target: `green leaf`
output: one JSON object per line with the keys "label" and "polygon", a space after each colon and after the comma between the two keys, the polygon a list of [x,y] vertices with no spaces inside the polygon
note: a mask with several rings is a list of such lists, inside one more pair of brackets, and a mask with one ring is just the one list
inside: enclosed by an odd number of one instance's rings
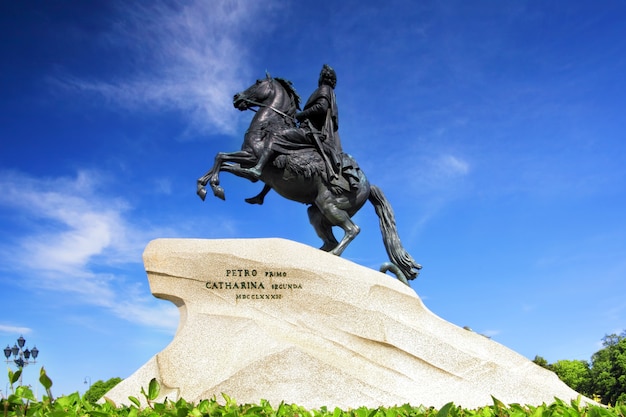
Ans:
{"label": "green leaf", "polygon": [[47,412],[46,417],[67,417],[73,415],[68,412],[64,410],[55,410],[48,413]]}
{"label": "green leaf", "polygon": [[496,414],[494,409],[491,407],[483,407],[478,414],[479,415],[483,417],[492,417]]}
{"label": "green leaf", "polygon": [[22,373],[22,369],[18,369],[16,372],[9,371],[9,376],[10,384],[12,385],[16,383],[19,379]]}
{"label": "green leaf", "polygon": [[[112,415],[108,412],[100,411],[97,411],[93,410],[89,412],[89,415],[92,417],[109,417]],[[137,410],[135,409],[134,409],[135,411]],[[129,415],[130,417],[130,412]]]}
{"label": "green leaf", "polygon": [[[202,417],[203,415],[203,413],[197,408],[193,408],[190,412],[191,417]],[[129,417],[131,417],[130,414]]]}
{"label": "green leaf", "polygon": [[36,401],[36,399],[31,389],[27,386],[20,386],[16,388],[15,393],[20,398],[32,401]]}
{"label": "green leaf", "polygon": [[137,417],[138,415],[138,408],[131,408],[129,412],[127,417]]}
{"label": "green leaf", "polygon": [[160,389],[160,385],[156,379],[157,378],[152,378],[149,384],[148,393],[148,399],[151,400],[155,400],[159,395]]}
{"label": "green leaf", "polygon": [[42,367],[40,371],[40,376],[39,380],[40,382],[48,392],[49,388],[50,389],[53,384],[52,380],[48,377],[46,373],[44,368]]}
{"label": "green leaf", "polygon": [[450,413],[451,409],[454,407],[454,403],[452,402],[450,402],[446,404],[437,412],[436,417],[447,417]]}
{"label": "green leaf", "polygon": [[72,402],[71,397],[67,396],[63,396],[61,397],[56,399],[56,405],[61,407],[63,408],[67,408],[71,406],[72,404]]}
{"label": "green leaf", "polygon": [[106,404],[107,404],[113,408],[117,408],[117,406],[115,402],[111,399],[105,396],[105,397],[102,398],[104,399]]}
{"label": "green leaf", "polygon": [[542,417],[546,408],[544,405],[542,405],[532,410],[532,411],[529,416],[530,417]]}
{"label": "green leaf", "polygon": [[18,395],[14,394],[10,394],[5,400],[7,404],[8,403],[14,405],[23,405],[23,401],[22,400]]}
{"label": "green leaf", "polygon": [[213,405],[217,402],[214,400],[207,400],[205,399],[200,402],[197,406],[197,408],[201,414],[211,414],[211,409],[212,411]]}
{"label": "green leaf", "polygon": [[492,396],[492,399],[494,403],[495,408],[498,410],[506,409],[506,405],[496,398]]}
{"label": "green leaf", "polygon": [[129,396],[128,399],[138,408],[142,407],[141,406],[139,399],[133,396]]}

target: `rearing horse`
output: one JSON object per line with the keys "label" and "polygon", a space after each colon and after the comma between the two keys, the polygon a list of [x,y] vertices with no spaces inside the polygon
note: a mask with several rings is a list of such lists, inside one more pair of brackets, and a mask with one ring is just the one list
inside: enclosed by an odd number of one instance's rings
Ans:
{"label": "rearing horse", "polygon": [[[259,179],[266,184],[265,192],[270,187],[282,196],[290,200],[308,204],[308,217],[317,234],[323,241],[322,250],[340,256],[349,244],[358,234],[361,229],[350,219],[368,200],[372,203],[380,220],[380,227],[385,247],[391,262],[383,264],[381,271],[391,271],[403,282],[408,285],[408,280],[416,278],[421,268],[402,246],[398,234],[392,209],[381,190],[370,184],[362,170],[357,169],[358,179],[356,186],[348,191],[339,191],[327,182],[322,158],[315,148],[306,148],[289,155],[280,155],[264,167]],[[295,114],[299,107],[300,99],[289,81],[268,76],[261,79],[244,91],[234,96],[233,105],[242,111],[255,107],[259,108],[245,134],[241,150],[229,153],[220,152],[216,155],[213,167],[197,181],[197,193],[204,200],[206,196],[205,186],[209,184],[215,196],[225,200],[224,190],[219,184],[219,172],[224,171],[256,182],[249,169],[254,166],[263,150],[267,136],[279,130],[295,127]],[[345,232],[342,240],[338,242],[332,231],[332,226],[338,226]],[[345,155],[349,159],[357,165],[350,155]]]}

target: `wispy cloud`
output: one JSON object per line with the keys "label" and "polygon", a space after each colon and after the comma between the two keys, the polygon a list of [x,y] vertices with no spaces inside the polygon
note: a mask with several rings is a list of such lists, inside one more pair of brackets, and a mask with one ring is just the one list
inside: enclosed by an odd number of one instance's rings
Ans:
{"label": "wispy cloud", "polygon": [[22,334],[20,335],[28,334],[33,330],[27,327],[26,327],[11,325],[0,324],[0,331],[1,333],[14,334]]}
{"label": "wispy cloud", "polygon": [[420,203],[420,216],[416,217],[409,238],[418,233],[421,228],[444,207],[452,201],[466,196],[469,191],[468,184],[468,178],[472,172],[472,167],[469,161],[451,151],[432,149],[422,149],[402,154],[396,153],[388,161],[389,166],[399,165],[413,168],[398,171],[394,171],[396,177],[387,181],[389,185],[399,186],[403,187],[403,192],[412,194]]}
{"label": "wispy cloud", "polygon": [[498,330],[488,329],[481,332],[479,333],[487,337],[491,338],[500,334],[502,332]]}
{"label": "wispy cloud", "polygon": [[[0,198],[0,203],[21,211],[32,218],[32,224],[38,224],[35,232],[22,238],[19,243],[23,253],[28,253],[29,259],[20,260],[33,268],[42,268],[55,272],[81,276],[85,266],[93,257],[109,251],[121,256],[116,258],[123,262],[129,260],[129,255],[123,255],[132,244],[127,238],[127,227],[122,217],[127,205],[123,200],[111,198],[105,201],[97,197],[97,172],[81,171],[75,178],[37,179],[17,173],[6,172],[0,174],[0,182],[4,191]],[[36,255],[37,263],[30,262],[32,254]]]}
{"label": "wispy cloud", "polygon": [[190,131],[232,133],[236,127],[236,112],[232,111],[232,93],[242,87],[240,80],[247,79],[248,63],[254,39],[263,34],[271,23],[271,19],[260,18],[260,14],[269,12],[272,8],[271,2],[247,2],[242,0],[212,1],[190,0],[181,2],[151,2],[147,5],[125,2],[121,3],[118,22],[104,35],[105,45],[116,50],[125,51],[129,59],[119,66],[129,71],[106,80],[87,78],[79,74],[67,75],[55,79],[59,84],[81,91],[99,94],[112,105],[135,110],[148,108],[157,111],[175,110],[188,118]]}
{"label": "wispy cloud", "polygon": [[460,157],[449,154],[439,155],[432,163],[432,168],[430,171],[430,180],[439,183],[447,180],[459,178],[469,174],[470,170],[470,166],[468,162],[460,158]]}
{"label": "wispy cloud", "polygon": [[[141,262],[141,252],[150,233],[135,229],[127,219],[128,206],[123,200],[99,195],[99,175],[95,172],[82,171],[74,178],[38,179],[14,172],[0,172],[0,206],[6,207],[21,220],[22,226],[28,230],[20,230],[13,241],[5,242],[1,248],[3,268],[21,275],[25,281],[36,275],[38,289],[68,292],[84,303],[106,308],[120,317],[145,324],[147,317],[155,316],[150,300],[141,296],[124,277],[116,274],[115,268],[123,264]],[[153,323],[170,329],[176,326],[175,309],[165,309],[159,315],[171,318]],[[132,307],[136,314],[129,314],[119,307],[123,305]]]}
{"label": "wispy cloud", "polygon": [[441,143],[442,132],[431,132],[428,136],[428,140],[418,137],[408,143],[411,144],[405,148],[399,147],[389,152],[382,164],[379,155],[376,161],[376,166],[403,167],[405,168],[388,170],[388,177],[385,181],[391,184],[401,184],[406,189],[417,195],[436,195],[456,193],[458,184],[462,183],[472,172],[472,164],[464,151],[451,144]]}

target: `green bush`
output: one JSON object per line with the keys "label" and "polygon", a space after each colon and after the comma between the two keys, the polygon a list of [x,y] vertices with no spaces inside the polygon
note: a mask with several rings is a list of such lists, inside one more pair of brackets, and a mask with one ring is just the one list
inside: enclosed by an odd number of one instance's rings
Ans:
{"label": "green bush", "polygon": [[569,386],[578,392],[588,397],[608,405],[619,403],[626,404],[626,331],[619,335],[615,334],[607,335],[602,339],[603,348],[592,355],[591,362],[579,360],[560,360],[551,365],[541,356],[535,356],[533,362],[556,373],[559,378]]}
{"label": "green bush", "polygon": [[135,397],[129,397],[131,406],[118,406],[108,399],[103,404],[95,404],[76,393],[54,399],[51,393],[52,382],[42,367],[40,374],[40,381],[48,393],[41,401],[37,401],[29,387],[19,386],[13,390],[13,386],[19,378],[20,370],[15,373],[9,372],[12,393],[0,402],[4,417],[22,416],[43,417],[151,417],[156,416],[189,417],[562,417],[626,417],[626,405],[621,404],[611,407],[580,404],[580,398],[568,404],[556,398],[553,404],[535,406],[514,404],[506,405],[493,397],[493,405],[472,409],[464,409],[449,403],[438,409],[431,407],[405,405],[371,409],[364,407],[347,410],[321,408],[317,410],[308,410],[298,405],[281,403],[275,408],[265,400],[260,400],[259,404],[239,404],[232,398],[223,394],[222,405],[214,398],[201,401],[197,404],[189,403],[184,400],[155,402],[159,395],[160,387],[156,380],[150,381],[147,392],[142,387],[141,394],[149,406],[141,408],[139,400]]}
{"label": "green bush", "polygon": [[106,381],[99,380],[92,384],[83,396],[84,400],[95,403],[105,394],[110,390],[116,385],[122,381],[122,379],[118,377],[114,377],[116,378],[111,378],[105,382]]}

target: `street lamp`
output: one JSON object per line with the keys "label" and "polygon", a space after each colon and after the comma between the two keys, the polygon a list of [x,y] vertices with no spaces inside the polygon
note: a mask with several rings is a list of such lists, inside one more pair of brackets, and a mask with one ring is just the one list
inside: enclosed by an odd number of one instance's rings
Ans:
{"label": "street lamp", "polygon": [[[25,345],[26,341],[21,335],[17,340],[17,342],[11,349],[8,344],[4,350],[4,354],[6,359],[6,363],[14,362],[17,367],[21,369],[31,363],[36,363],[36,358],[38,357],[39,351],[36,346],[29,350]],[[20,374],[20,386],[22,380]],[[9,359],[12,355],[13,359]]]}

